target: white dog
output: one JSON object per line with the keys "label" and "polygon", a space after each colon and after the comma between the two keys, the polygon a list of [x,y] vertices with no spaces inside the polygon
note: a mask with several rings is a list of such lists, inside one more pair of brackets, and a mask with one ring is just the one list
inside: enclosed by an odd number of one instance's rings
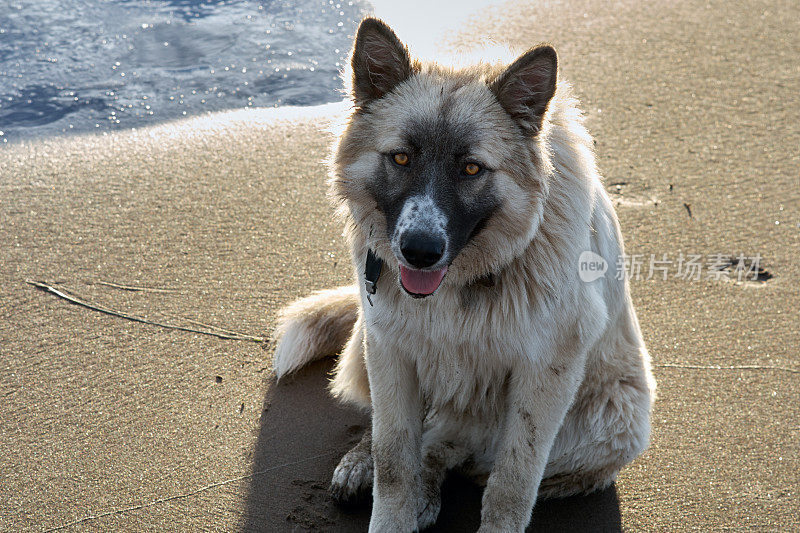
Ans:
{"label": "white dog", "polygon": [[[345,232],[358,281],[357,286],[319,293],[289,306],[280,317],[275,365],[278,378],[317,358],[341,352],[332,386],[335,396],[371,408],[373,428],[342,460],[333,475],[332,494],[345,501],[371,488],[374,499],[370,532],[409,532],[434,524],[440,508],[440,487],[447,469],[460,468],[485,483],[480,532],[525,530],[537,496],[565,496],[604,488],[647,446],[654,382],[625,276],[617,272],[623,244],[616,216],[596,168],[592,140],[566,83],[557,81],[557,56],[549,45],[534,47],[508,66],[480,64],[458,69],[413,60],[391,29],[377,19],[365,19],[359,29],[352,56],[353,112],[336,148],[331,167],[331,192],[347,223]],[[579,256],[589,250],[610,266],[605,275],[586,283],[579,276]]]}

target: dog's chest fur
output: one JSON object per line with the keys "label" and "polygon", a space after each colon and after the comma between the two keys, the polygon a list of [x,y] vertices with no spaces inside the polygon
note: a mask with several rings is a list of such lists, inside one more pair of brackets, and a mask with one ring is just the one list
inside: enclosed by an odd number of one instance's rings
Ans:
{"label": "dog's chest fur", "polygon": [[475,415],[481,418],[492,417],[503,408],[505,384],[516,357],[537,357],[539,340],[549,337],[551,333],[536,325],[537,305],[522,306],[511,300],[513,294],[519,295],[519,289],[513,281],[501,280],[491,287],[476,284],[463,288],[443,286],[435,297],[422,300],[410,299],[398,286],[389,284],[373,299],[374,306],[365,306],[366,329],[370,336],[390,351],[414,361],[421,392],[430,408],[455,414]]}

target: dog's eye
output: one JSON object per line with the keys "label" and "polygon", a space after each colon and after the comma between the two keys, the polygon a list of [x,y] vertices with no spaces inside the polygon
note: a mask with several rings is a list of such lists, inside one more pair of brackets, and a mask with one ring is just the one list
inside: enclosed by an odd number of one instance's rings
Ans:
{"label": "dog's eye", "polygon": [[400,152],[402,153],[398,153],[394,154],[393,159],[396,164],[403,166],[407,165],[409,163],[409,159],[408,154]]}
{"label": "dog's eye", "polygon": [[464,173],[469,176],[474,176],[478,174],[481,170],[481,168],[478,164],[474,163],[468,163],[464,166],[463,171]]}

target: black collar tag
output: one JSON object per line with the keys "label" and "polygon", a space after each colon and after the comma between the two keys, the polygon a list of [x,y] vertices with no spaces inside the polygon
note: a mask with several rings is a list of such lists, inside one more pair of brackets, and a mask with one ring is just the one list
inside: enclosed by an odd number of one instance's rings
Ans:
{"label": "black collar tag", "polygon": [[376,256],[372,249],[368,249],[365,267],[364,275],[367,298],[371,306],[373,305],[370,296],[376,293],[378,280],[381,274],[383,263],[381,259]]}

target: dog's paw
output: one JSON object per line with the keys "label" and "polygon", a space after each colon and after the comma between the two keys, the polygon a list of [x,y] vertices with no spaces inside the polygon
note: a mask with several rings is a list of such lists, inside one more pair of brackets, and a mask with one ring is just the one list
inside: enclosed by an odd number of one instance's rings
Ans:
{"label": "dog's paw", "polygon": [[333,474],[329,491],[334,500],[341,504],[355,504],[365,499],[370,495],[373,482],[373,462],[371,454],[362,450],[353,449],[343,456]]}
{"label": "dog's paw", "polygon": [[421,531],[433,525],[436,521],[441,508],[441,498],[439,493],[437,490],[435,494],[427,494],[424,498],[418,518],[417,526],[419,531]]}

